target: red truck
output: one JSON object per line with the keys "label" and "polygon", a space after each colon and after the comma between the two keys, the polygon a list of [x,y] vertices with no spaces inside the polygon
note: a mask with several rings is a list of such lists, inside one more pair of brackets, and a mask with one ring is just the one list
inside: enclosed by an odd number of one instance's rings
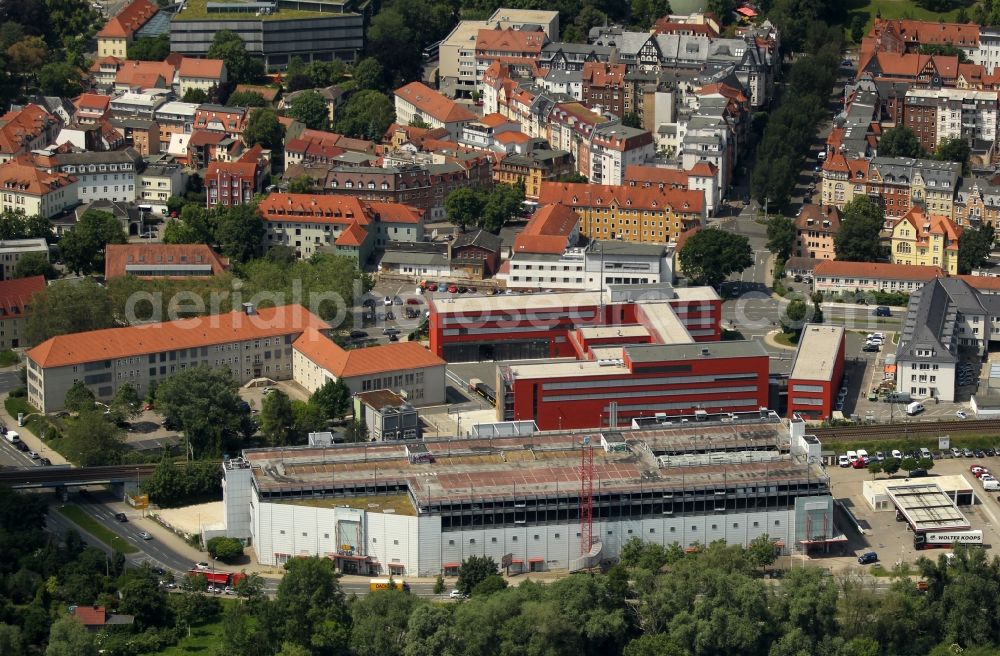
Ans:
{"label": "red truck", "polygon": [[228,586],[235,588],[238,582],[246,576],[241,573],[193,569],[188,571],[188,574],[194,576],[201,576],[205,578],[209,586],[213,586],[219,588],[224,588]]}

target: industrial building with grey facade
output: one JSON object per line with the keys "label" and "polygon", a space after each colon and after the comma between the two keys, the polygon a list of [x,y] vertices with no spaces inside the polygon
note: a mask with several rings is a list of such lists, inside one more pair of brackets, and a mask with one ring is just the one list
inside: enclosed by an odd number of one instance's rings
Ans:
{"label": "industrial building with grey facade", "polygon": [[736,415],[701,415],[684,422],[652,417],[628,430],[556,432],[507,431],[505,424],[480,426],[471,438],[248,450],[223,465],[225,526],[214,527],[213,533],[246,539],[262,564],[279,565],[296,556],[328,556],[342,573],[424,576],[454,573],[469,556],[490,556],[513,572],[579,569],[617,558],[623,545],[633,538],[691,549],[719,540],[744,545],[765,533],[783,553],[824,549],[845,539],[834,525],[830,481],[819,461],[820,443],[796,420],[788,428],[774,412],[764,410]]}

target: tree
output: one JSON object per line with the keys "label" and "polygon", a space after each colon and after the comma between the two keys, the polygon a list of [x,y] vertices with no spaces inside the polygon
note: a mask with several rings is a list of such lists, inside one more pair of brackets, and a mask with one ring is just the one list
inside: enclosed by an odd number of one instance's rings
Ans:
{"label": "tree", "polygon": [[361,597],[351,605],[351,643],[352,653],[356,656],[403,656],[409,619],[413,609],[419,602],[416,596],[394,589],[371,593]]}
{"label": "tree", "polygon": [[322,431],[326,425],[326,418],[322,409],[310,403],[296,400],[292,402],[292,430],[294,442],[301,444],[306,443],[309,434]]}
{"label": "tree", "polygon": [[443,594],[445,589],[445,584],[443,575],[440,572],[435,579],[435,582],[432,590],[433,594],[438,595]]}
{"label": "tree", "polygon": [[295,56],[290,59],[285,73],[284,84],[286,91],[292,92],[313,87],[315,83],[308,74],[305,65],[300,57]]}
{"label": "tree", "polygon": [[82,411],[78,417],[67,424],[64,435],[62,451],[64,455],[77,466],[83,467],[119,464],[125,449],[123,431],[105,419],[102,413],[91,409]]}
{"label": "tree", "polygon": [[52,280],[59,277],[59,272],[49,261],[47,254],[35,252],[30,252],[21,256],[14,268],[14,278],[22,278],[40,275],[44,276],[48,280]]}
{"label": "tree", "polygon": [[39,86],[44,94],[62,97],[70,97],[78,95],[82,90],[81,71],[67,62],[51,62],[42,66],[38,73]]}
{"label": "tree", "polygon": [[953,56],[958,58],[959,62],[964,64],[971,63],[968,56],[965,51],[950,43],[945,44],[922,44],[918,49],[918,53],[927,55],[946,56],[951,57]]}
{"label": "tree", "polygon": [[104,256],[107,244],[123,244],[127,242],[127,237],[118,220],[111,213],[92,210],[87,210],[79,220],[73,230],[64,236],[59,245],[65,264],[76,274],[90,274],[104,271]]}
{"label": "tree", "polygon": [[288,189],[289,193],[298,194],[302,194],[313,193],[315,190],[315,182],[313,178],[307,174],[304,174],[295,178],[289,182]]}
{"label": "tree", "polygon": [[216,241],[220,244],[223,254],[235,262],[244,263],[259,256],[266,230],[262,219],[256,210],[256,205],[241,204],[227,207],[220,211],[215,235]]}
{"label": "tree", "polygon": [[75,283],[61,283],[48,286],[32,297],[33,311],[27,321],[25,338],[29,344],[38,344],[53,336],[96,330],[115,326],[114,309],[109,291],[91,279],[86,279]]}
{"label": "tree", "polygon": [[135,616],[136,625],[140,628],[166,625],[169,612],[166,590],[159,585],[157,579],[147,570],[132,570],[126,575],[129,579],[120,587],[121,601],[119,611]]}
{"label": "tree", "polygon": [[365,441],[368,439],[368,428],[363,420],[349,422],[344,431],[344,438],[346,443],[353,443]]}
{"label": "tree", "polygon": [[867,23],[867,15],[858,13],[852,17],[850,26],[851,34],[851,39],[856,43],[860,43],[864,36],[866,23]]}
{"label": "tree", "polygon": [[307,90],[297,93],[291,105],[286,111],[288,115],[305,124],[309,129],[325,130],[329,121],[329,112],[325,100],[319,92],[312,90]]}
{"label": "tree", "polygon": [[807,319],[808,307],[804,301],[800,300],[793,300],[786,306],[784,314],[780,320],[783,328],[786,333],[798,333],[802,330]]}
{"label": "tree", "polygon": [[243,135],[244,142],[249,146],[260,144],[265,148],[278,149],[282,146],[282,141],[284,137],[284,127],[280,123],[274,110],[267,108],[255,108],[249,115]]}
{"label": "tree", "polygon": [[237,386],[229,371],[202,366],[182,370],[161,383],[157,388],[156,405],[164,417],[179,425],[195,454],[209,457],[221,454],[225,439],[235,434],[242,414],[239,408],[240,400],[237,394]]}
{"label": "tree", "polygon": [[492,557],[480,556],[473,555],[468,557],[460,566],[456,587],[465,595],[471,595],[474,588],[488,577],[492,575],[496,575],[498,571],[498,566]]}
{"label": "tree", "polygon": [[744,236],[717,229],[704,229],[690,236],[680,251],[680,261],[685,275],[694,285],[708,285],[717,286],[732,273],[740,271],[753,264],[753,252],[748,239]]}
{"label": "tree", "polygon": [[942,139],[937,145],[935,152],[935,159],[942,161],[947,161],[959,163],[962,165],[963,174],[968,172],[968,165],[971,149],[967,140],[961,137],[957,137],[950,139]]}
{"label": "tree", "polygon": [[670,4],[668,0],[630,0],[630,21],[633,26],[642,30],[650,28],[657,19],[671,14],[672,12]]}
{"label": "tree", "polygon": [[118,422],[133,418],[139,415],[142,411],[142,400],[139,396],[134,386],[126,382],[121,385],[116,392],[109,409],[111,417],[114,421]]}
{"label": "tree", "polygon": [[834,239],[837,259],[846,261],[867,262],[876,262],[881,256],[880,235],[884,222],[884,209],[866,196],[857,196],[845,205],[842,215],[841,226]]}
{"label": "tree", "polygon": [[917,462],[918,468],[927,471],[931,470],[934,466],[935,462],[933,458],[926,457],[920,458]]}
{"label": "tree", "polygon": [[901,462],[899,458],[890,457],[881,462],[882,471],[891,477],[900,470]]}
{"label": "tree", "polygon": [[186,90],[181,100],[186,103],[194,103],[198,104],[207,103],[209,100],[209,96],[207,92],[200,88],[193,87]]}
{"label": "tree", "polygon": [[239,539],[219,536],[209,539],[206,544],[206,548],[211,557],[226,562],[231,562],[241,557],[244,553],[244,549],[243,545]]}
{"label": "tree", "polygon": [[166,33],[155,37],[144,37],[135,39],[127,48],[127,59],[131,60],[148,61],[164,61],[170,53],[170,49],[169,34]]}
{"label": "tree", "polygon": [[381,139],[395,119],[395,111],[393,105],[385,94],[372,90],[365,90],[354,94],[341,110],[336,125],[336,131],[340,133],[372,140]]}
{"label": "tree", "polygon": [[587,183],[589,178],[577,172],[573,172],[571,173],[563,174],[557,178],[557,182],[574,183]]}
{"label": "tree", "polygon": [[214,35],[213,42],[207,53],[207,58],[223,60],[226,66],[228,81],[234,84],[249,83],[255,83],[264,73],[264,66],[261,61],[250,56],[242,39],[232,31],[226,30],[221,30]]}
{"label": "tree", "polygon": [[267,102],[261,94],[253,91],[239,91],[231,94],[227,100],[227,106],[236,107],[263,107],[267,106]]}
{"label": "tree", "polygon": [[36,72],[44,65],[48,55],[48,49],[43,39],[36,36],[28,36],[7,48],[6,53],[6,59],[9,70],[15,74],[28,75]]}
{"label": "tree", "polygon": [[754,538],[747,546],[747,556],[749,560],[755,567],[759,567],[764,570],[776,561],[778,550],[768,534],[765,533]]}
{"label": "tree", "polygon": [[410,616],[407,628],[407,640],[405,650],[406,656],[457,656],[456,645],[460,644],[455,635],[454,620],[449,608],[443,605],[435,604],[424,604],[416,606]]}
{"label": "tree", "polygon": [[280,390],[275,390],[264,397],[260,417],[260,429],[270,445],[277,446],[291,445],[294,441],[293,416],[291,402],[288,396]]}
{"label": "tree", "polygon": [[888,157],[904,157],[915,158],[927,156],[915,133],[908,127],[900,125],[885,131],[878,142],[878,155]]}
{"label": "tree", "polygon": [[45,651],[45,656],[97,656],[98,650],[95,641],[95,635],[87,630],[81,622],[68,615],[64,615],[53,623],[48,637],[48,645]]}
{"label": "tree", "polygon": [[373,57],[366,57],[358,62],[353,68],[352,73],[352,78],[357,85],[358,90],[373,90],[380,91],[384,90],[384,69],[377,59]]}
{"label": "tree", "polygon": [[37,214],[29,216],[23,212],[6,210],[0,213],[0,239],[6,240],[11,239],[52,238],[52,225],[48,219]]}
{"label": "tree", "polygon": [[791,218],[779,215],[775,215],[769,219],[767,226],[767,248],[775,254],[780,262],[786,261],[791,255],[794,245],[796,234],[795,223]]}
{"label": "tree", "polygon": [[301,646],[310,647],[313,654],[347,654],[349,635],[349,615],[332,559],[317,557],[304,557],[289,560],[285,565],[286,572],[278,586],[275,598],[275,606],[281,622],[285,640]]}
{"label": "tree", "polygon": [[622,124],[628,127],[638,128],[642,127],[640,118],[638,114],[634,112],[628,112],[623,116],[622,120]]}
{"label": "tree", "polygon": [[77,379],[67,392],[64,399],[64,405],[66,409],[72,412],[82,412],[86,410],[93,410],[95,402],[95,396],[91,390],[86,385],[82,379]]}
{"label": "tree", "polygon": [[710,12],[714,13],[722,24],[728,24],[732,23],[734,19],[733,15],[738,6],[737,0],[708,0],[707,7]]}
{"label": "tree", "polygon": [[906,457],[902,459],[900,464],[900,468],[907,471],[909,473],[919,468],[918,459],[911,457]]}
{"label": "tree", "polygon": [[344,381],[339,378],[335,381],[328,380],[311,395],[309,402],[321,409],[326,419],[337,419],[346,414],[350,406],[351,394],[350,390]]}
{"label": "tree", "polygon": [[967,274],[984,263],[991,252],[995,239],[994,227],[990,224],[982,223],[978,228],[966,228],[959,238],[958,268],[959,274]]}
{"label": "tree", "polygon": [[884,472],[884,466],[883,461],[871,460],[868,465],[868,470],[870,474],[872,474],[873,478],[878,474]]}
{"label": "tree", "polygon": [[479,227],[492,233],[497,234],[504,225],[522,211],[525,198],[523,184],[501,184],[496,185],[488,192],[479,223]]}
{"label": "tree", "polygon": [[493,574],[488,576],[473,587],[471,592],[471,596],[481,597],[490,595],[508,587],[507,581],[503,577],[498,574]]}
{"label": "tree", "polygon": [[451,192],[445,199],[444,207],[449,221],[464,230],[468,226],[477,224],[483,212],[484,204],[482,196],[474,189],[467,187],[461,187]]}
{"label": "tree", "polygon": [[10,656],[24,656],[24,644],[20,627],[16,625],[12,625],[4,623],[0,623],[0,653]]}

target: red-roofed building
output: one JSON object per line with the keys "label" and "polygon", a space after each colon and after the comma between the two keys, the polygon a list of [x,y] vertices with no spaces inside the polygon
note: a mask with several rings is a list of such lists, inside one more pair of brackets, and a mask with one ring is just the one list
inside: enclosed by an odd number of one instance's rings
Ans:
{"label": "red-roofed building", "polygon": [[140,92],[145,89],[172,89],[176,72],[175,67],[165,62],[147,61],[133,61],[129,60],[121,63],[115,76],[114,83],[115,90],[121,92]]}
{"label": "red-roofed building", "polygon": [[837,207],[832,205],[822,206],[811,204],[804,204],[801,212],[795,220],[796,236],[794,247],[794,256],[799,257],[826,260],[836,259],[835,244],[835,238],[840,228],[841,222],[841,215]]}
{"label": "red-roofed building", "polygon": [[480,29],[477,34],[475,45],[476,75],[478,80],[482,80],[485,72],[495,62],[500,62],[508,66],[514,75],[531,75],[535,72],[542,49],[549,40],[543,30],[531,31],[522,29],[502,28],[498,27],[491,29]]}
{"label": "red-roofed building", "polygon": [[940,267],[886,263],[867,263],[826,260],[816,264],[813,270],[813,286],[815,291],[838,293],[844,292],[851,293],[858,291],[875,291],[912,293],[934,278],[945,277],[945,273]]}
{"label": "red-roofed building", "polygon": [[105,88],[110,89],[114,84],[119,69],[126,61],[124,57],[120,58],[116,57],[99,57],[94,60],[89,70],[91,80],[96,87]]}
{"label": "red-roofed building", "polygon": [[30,158],[24,155],[0,165],[0,210],[5,211],[21,212],[29,216],[38,215],[50,218],[78,204],[77,187],[77,179],[73,176],[63,173],[47,172],[36,167]]}
{"label": "red-roofed building", "polygon": [[303,333],[293,344],[293,367],[295,380],[311,393],[329,381],[343,380],[353,394],[385,389],[396,392],[405,391],[405,398],[414,405],[437,405],[445,402],[445,361],[416,342],[402,342],[345,350],[318,331],[312,330]]}
{"label": "red-roofed building", "polygon": [[575,209],[582,219],[581,234],[591,239],[612,240],[665,244],[676,241],[684,231],[703,224],[705,217],[705,201],[703,192],[690,190],[647,188],[598,184],[545,182],[541,185],[540,204],[561,203]]}
{"label": "red-roofed building", "polygon": [[446,128],[452,140],[457,140],[463,127],[470,122],[476,120],[476,115],[458,103],[444,96],[421,82],[412,82],[394,91],[397,122],[407,124],[419,119],[433,128]]}
{"label": "red-roofed building", "polygon": [[[0,349],[9,349],[22,347],[27,344],[24,337],[27,320],[31,313],[32,299],[35,294],[45,289],[46,283],[44,277],[40,275],[22,278],[0,281]],[[0,248],[5,245],[0,241]]]}
{"label": "red-roofed building", "polygon": [[108,244],[105,254],[105,279],[110,279],[126,275],[130,275],[142,278],[167,278],[212,277],[229,269],[229,262],[205,244],[128,243],[129,244]]}
{"label": "red-roofed building", "polygon": [[287,141],[285,145],[285,169],[292,165],[298,165],[307,166],[319,164],[324,165],[333,164],[337,156],[345,153],[346,149],[337,145],[343,137],[339,134],[311,129],[305,129],[296,137]]}
{"label": "red-roofed building", "polygon": [[17,110],[10,111],[0,117],[0,163],[8,161],[21,154],[29,153],[33,150],[39,149],[50,144],[54,139],[60,123],[57,118],[38,105],[34,104],[28,104]]}
{"label": "red-roofed building", "polygon": [[129,627],[134,624],[134,616],[122,614],[108,613],[104,607],[94,606],[71,606],[69,609],[71,617],[82,623],[87,630],[92,631],[101,631],[113,626],[124,626]]}
{"label": "red-roofed building", "polygon": [[956,225],[949,217],[927,214],[919,207],[914,206],[893,226],[891,242],[890,259],[892,263],[910,265],[932,266],[939,267],[950,275],[958,275],[958,260],[959,240],[964,227]]}
{"label": "red-roofed building", "polygon": [[232,162],[224,162],[214,161],[209,164],[204,180],[206,191],[206,207],[210,208],[217,205],[230,206],[251,203],[255,194],[262,190],[270,168],[268,159],[264,154],[261,146],[257,145],[243,152],[240,158]]}
{"label": "red-roofed building", "polygon": [[561,255],[568,248],[576,245],[580,232],[580,217],[572,208],[559,204],[550,204],[539,208],[532,216],[523,230],[515,237],[513,253]]}
{"label": "red-roofed building", "polygon": [[134,38],[134,34],[154,16],[159,10],[159,6],[150,0],[133,0],[112,17],[96,35],[98,47],[98,57],[115,57],[123,59],[127,57],[127,48]]}
{"label": "red-roofed building", "polygon": [[216,59],[201,59],[189,57],[185,57],[181,60],[176,77],[179,87],[179,94],[182,98],[189,90],[198,89],[203,91],[207,94],[214,89],[227,82],[227,71],[224,61]]}
{"label": "red-roofed building", "polygon": [[233,138],[241,138],[249,113],[247,108],[226,107],[218,105],[202,104],[195,113],[193,129],[224,133]]}
{"label": "red-roofed building", "polygon": [[609,113],[622,118],[629,113],[637,113],[634,100],[631,96],[631,84],[626,83],[627,67],[623,64],[614,64],[594,61],[584,63],[582,73],[582,100],[584,104],[597,110]]}
{"label": "red-roofed building", "polygon": [[28,375],[28,401],[43,412],[53,412],[62,409],[66,393],[76,380],[82,380],[101,402],[111,401],[119,385],[130,383],[142,397],[151,386],[188,367],[203,366],[228,369],[239,384],[263,377],[279,380],[292,378],[292,357],[287,348],[304,332],[329,330],[329,325],[300,305],[290,305],[257,309],[252,307],[227,313],[173,321],[63,335],[51,338],[26,352]]}
{"label": "red-roofed building", "polygon": [[73,102],[76,109],[74,116],[74,121],[83,124],[96,124],[110,115],[110,97],[106,95],[88,93],[84,93]]}
{"label": "red-roofed building", "polygon": [[273,193],[263,200],[258,207],[267,229],[265,249],[279,244],[293,248],[299,257],[308,258],[314,254],[324,252],[342,254],[358,259],[359,265],[366,263],[375,247],[383,245],[388,241],[418,241],[423,236],[423,212],[419,209],[394,203],[364,202],[353,196]]}

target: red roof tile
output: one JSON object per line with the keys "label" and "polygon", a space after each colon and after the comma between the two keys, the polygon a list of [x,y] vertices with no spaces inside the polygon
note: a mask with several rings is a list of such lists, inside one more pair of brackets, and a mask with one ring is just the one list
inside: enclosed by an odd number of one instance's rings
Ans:
{"label": "red roof tile", "polygon": [[20,158],[14,159],[0,165],[0,188],[12,189],[35,196],[40,196],[75,182],[76,178],[70,175],[62,173],[49,173],[36,168],[23,154]]}
{"label": "red roof tile", "polygon": [[416,224],[420,223],[424,215],[424,210],[411,206],[399,203],[368,201],[364,204],[373,212],[378,214],[382,222]]}
{"label": "red roof tile", "polygon": [[31,301],[34,294],[45,289],[46,285],[44,277],[40,275],[4,281],[0,281],[0,318],[16,318],[24,316],[30,313]]}
{"label": "red roof tile", "polygon": [[705,203],[704,192],[679,189],[665,189],[661,190],[656,187],[639,187],[606,185],[583,183],[542,182],[539,200],[539,204],[561,203],[569,206],[590,207],[609,207],[613,204],[623,208],[627,207],[636,210],[660,210],[669,209],[681,213],[703,213]]}
{"label": "red roof tile", "polygon": [[511,54],[517,54],[521,53],[539,55],[547,40],[545,33],[541,31],[514,30],[512,27],[504,29],[480,29],[477,34],[475,49],[478,57],[482,52],[486,57],[495,56],[494,53]]}
{"label": "red roof tile", "polygon": [[889,263],[871,263],[824,260],[815,265],[814,272],[814,277],[829,276],[848,276],[853,278],[926,281],[945,276],[945,272],[938,266],[909,265]]}
{"label": "red roof tile", "polygon": [[580,219],[576,211],[566,205],[558,204],[548,204],[538,209],[521,232],[515,237],[514,246],[514,253],[536,253],[559,254],[563,253],[569,244],[569,239],[573,232],[578,227]]}
{"label": "red roof tile", "polygon": [[221,80],[223,74],[224,64],[223,60],[213,59],[203,59],[188,57],[184,57],[181,61],[178,71],[179,76],[183,78],[197,78]]}
{"label": "red roof tile", "polygon": [[72,616],[79,621],[85,626],[104,626],[106,621],[106,611],[104,607],[92,606],[78,606],[73,609]]}
{"label": "red roof tile", "polygon": [[314,363],[338,377],[353,377],[398,371],[410,371],[430,367],[445,366],[444,361],[416,342],[401,342],[356,349],[345,350],[317,331],[312,330],[304,332],[294,343],[293,347]]}
{"label": "red roof tile", "polygon": [[358,221],[354,221],[344,230],[341,233],[334,243],[338,246],[344,246],[359,247],[365,242],[368,237],[369,233]]}
{"label": "red roof tile", "polygon": [[228,269],[229,263],[206,244],[193,244],[131,243],[129,244],[110,244],[106,247],[105,262],[105,278],[109,279],[126,275],[128,265],[153,265],[157,264],[180,265],[206,264],[211,265],[211,275],[216,275]]}
{"label": "red roof tile", "polygon": [[255,315],[247,315],[240,311],[168,322],[153,323],[121,328],[113,328],[53,337],[28,351],[26,356],[44,368],[74,365],[103,360],[144,355],[166,351],[283,335],[301,333],[309,329],[326,330],[329,325],[297,303],[273,308],[258,309]]}
{"label": "red roof tile", "polygon": [[97,34],[97,38],[126,38],[131,36],[159,11],[158,5],[150,0],[134,0],[108,21],[105,25]]}
{"label": "red roof tile", "polygon": [[454,101],[449,99],[421,82],[411,82],[395,91],[395,97],[408,102],[423,113],[443,123],[449,123],[475,120],[477,116]]}

